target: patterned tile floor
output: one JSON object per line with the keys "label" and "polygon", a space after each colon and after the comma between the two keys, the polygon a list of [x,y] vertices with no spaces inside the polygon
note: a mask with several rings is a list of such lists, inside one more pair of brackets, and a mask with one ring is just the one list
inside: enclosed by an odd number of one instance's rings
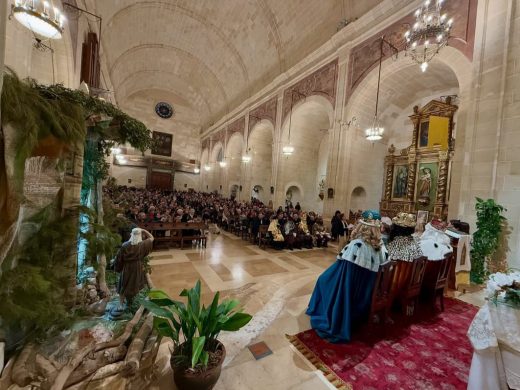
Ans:
{"label": "patterned tile floor", "polygon": [[[326,249],[283,251],[263,250],[229,233],[223,232],[209,237],[206,250],[201,248],[160,250],[154,252],[152,258],[152,279],[155,287],[163,289],[175,298],[182,289],[192,287],[197,279],[201,279],[203,300],[207,305],[216,291],[221,291],[221,296],[239,299],[247,312],[253,315],[253,321],[239,332],[223,334],[221,338],[226,347],[228,356],[219,381],[215,390],[232,390],[265,389],[280,390],[291,389],[308,390],[333,389],[321,373],[310,365],[285,338],[285,334],[295,334],[311,327],[305,311],[316,280],[320,273],[334,262],[338,248],[332,244]],[[158,360],[162,370],[152,389],[175,389],[169,364],[169,346],[166,341],[161,347]],[[274,353],[257,361],[246,347],[262,340]],[[459,297],[475,305],[483,305],[483,298],[478,294],[467,294]]]}

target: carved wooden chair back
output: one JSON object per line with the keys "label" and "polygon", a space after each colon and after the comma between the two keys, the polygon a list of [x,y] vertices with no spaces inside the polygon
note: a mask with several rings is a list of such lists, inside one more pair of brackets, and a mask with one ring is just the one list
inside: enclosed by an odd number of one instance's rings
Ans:
{"label": "carved wooden chair back", "polygon": [[376,313],[383,312],[385,319],[387,319],[391,308],[393,297],[392,295],[394,274],[396,269],[397,263],[396,261],[390,261],[380,266],[376,279],[372,295],[372,299],[370,315],[370,319],[371,321]]}

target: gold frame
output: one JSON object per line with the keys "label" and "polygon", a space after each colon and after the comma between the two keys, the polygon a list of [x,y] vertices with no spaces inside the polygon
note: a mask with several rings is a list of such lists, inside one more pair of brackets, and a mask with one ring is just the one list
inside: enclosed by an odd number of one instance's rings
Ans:
{"label": "gold frame", "polygon": [[[436,192],[434,197],[435,201],[432,209],[429,213],[429,218],[445,219],[448,211],[448,198],[450,191],[451,161],[453,157],[454,149],[453,126],[454,128],[453,116],[458,107],[452,103],[450,98],[446,102],[435,100],[431,101],[421,108],[414,106],[414,112],[410,117],[413,124],[412,140],[409,147],[402,150],[396,156],[393,144],[389,149],[389,153],[385,158],[385,164],[383,190],[383,194],[380,204],[381,214],[393,217],[399,212],[416,213],[418,209],[416,189],[418,177],[418,169],[421,163],[438,163]],[[431,115],[449,117],[448,150],[442,150],[440,146],[426,147],[419,147],[420,126],[422,122],[429,121]],[[393,192],[395,168],[401,165],[408,165],[407,198],[393,198]]]}

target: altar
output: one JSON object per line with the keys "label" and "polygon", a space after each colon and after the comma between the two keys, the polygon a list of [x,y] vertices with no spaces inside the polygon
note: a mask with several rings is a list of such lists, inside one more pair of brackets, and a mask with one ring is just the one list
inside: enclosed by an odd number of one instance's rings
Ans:
{"label": "altar", "polygon": [[396,155],[396,148],[392,145],[389,149],[388,154],[385,158],[385,171],[383,195],[380,204],[381,215],[392,217],[400,212],[417,213],[417,220],[425,223],[434,218],[447,220],[450,185],[450,174],[455,142],[454,133],[454,115],[458,107],[452,103],[452,98],[448,96],[442,100],[432,100],[423,107],[415,106],[410,117],[413,124],[413,128],[410,146],[401,150]]}
{"label": "altar", "polygon": [[488,301],[478,312],[468,330],[468,336],[474,349],[468,384],[468,390],[507,390],[508,386],[512,389],[520,389],[520,309],[505,304]]}

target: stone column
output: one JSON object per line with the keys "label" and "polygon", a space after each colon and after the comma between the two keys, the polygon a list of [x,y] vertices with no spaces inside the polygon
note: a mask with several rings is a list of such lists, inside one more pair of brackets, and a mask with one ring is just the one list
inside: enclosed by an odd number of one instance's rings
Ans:
{"label": "stone column", "polygon": [[[468,97],[462,168],[456,167],[461,178],[460,191],[449,203],[458,202],[457,217],[470,222],[472,232],[476,229],[475,197],[492,198],[508,209],[505,214],[512,232],[509,237],[509,265],[518,267],[520,263],[520,205],[518,201],[520,197],[520,140],[518,123],[520,118],[520,109],[518,96],[520,96],[520,69],[517,62],[520,57],[520,33],[519,29],[520,7],[517,0],[506,0],[498,2],[491,0],[481,0],[478,2],[472,78]],[[450,216],[454,216],[450,209]]]}
{"label": "stone column", "polygon": [[271,184],[274,188],[274,194],[270,194],[270,198],[273,202],[273,206],[275,209],[280,205],[284,206],[284,198],[283,188],[279,188],[284,184],[277,181],[280,175],[282,162],[281,159],[282,147],[281,143],[282,131],[283,96],[283,90],[278,92],[277,103],[277,111],[275,123],[272,150],[272,179]]}
{"label": "stone column", "polygon": [[241,200],[249,201],[251,196],[251,165],[257,163],[249,150],[251,147],[249,144],[249,110],[246,110],[244,114],[245,118],[244,139],[244,150],[243,155],[247,153],[251,157],[251,161],[248,163],[242,163],[241,168],[241,180],[240,180],[242,187],[241,196]]}
{"label": "stone column", "polygon": [[[351,50],[347,49],[339,52],[338,69],[338,76],[336,88],[336,103],[334,109],[334,122],[330,124],[329,135],[329,155],[327,167],[327,173],[324,204],[323,213],[325,218],[330,218],[336,209],[343,210],[345,202],[344,197],[345,194],[341,191],[341,171],[347,157],[342,148],[346,135],[347,121],[344,117],[346,92],[348,58]],[[334,199],[328,199],[327,188],[334,188]]]}
{"label": "stone column", "polygon": [[324,212],[325,216],[330,218],[336,209],[348,212],[347,205],[349,198],[347,178],[350,167],[350,158],[351,139],[356,125],[347,108],[347,84],[348,66],[351,46],[346,46],[338,52],[339,57],[338,64],[338,76],[335,113],[334,114],[335,121],[332,125],[336,136],[334,140],[333,152],[332,163],[329,167],[330,171],[334,178],[331,185],[326,186],[334,188],[334,198],[331,202],[327,202]]}

